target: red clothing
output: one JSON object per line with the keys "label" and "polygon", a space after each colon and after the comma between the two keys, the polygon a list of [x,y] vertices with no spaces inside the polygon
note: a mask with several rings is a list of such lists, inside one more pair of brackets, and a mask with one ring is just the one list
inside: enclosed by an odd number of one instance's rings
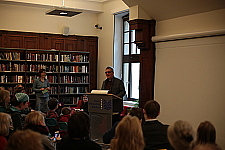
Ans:
{"label": "red clothing", "polygon": [[58,122],[68,122],[70,117],[70,115],[63,115],[58,118]]}
{"label": "red clothing", "polygon": [[58,118],[58,114],[54,111],[53,110],[49,110],[46,115],[46,118],[56,118],[57,119]]}
{"label": "red clothing", "polygon": [[4,136],[0,136],[0,150],[4,150],[6,148],[7,142],[6,138]]}

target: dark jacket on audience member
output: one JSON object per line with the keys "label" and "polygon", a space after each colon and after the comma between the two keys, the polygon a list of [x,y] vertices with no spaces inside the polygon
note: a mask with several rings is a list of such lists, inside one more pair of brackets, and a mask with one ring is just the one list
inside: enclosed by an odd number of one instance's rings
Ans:
{"label": "dark jacket on audience member", "polygon": [[63,138],[62,139],[60,142],[58,150],[67,150],[71,149],[76,150],[102,150],[100,145],[89,139],[76,139],[70,138],[68,135]]}
{"label": "dark jacket on audience member", "polygon": [[166,149],[171,150],[172,148],[168,140],[167,135],[167,131],[168,125],[164,125],[160,122],[157,120],[152,120],[150,121],[146,121],[142,126],[144,139],[145,141],[145,150],[154,149]]}

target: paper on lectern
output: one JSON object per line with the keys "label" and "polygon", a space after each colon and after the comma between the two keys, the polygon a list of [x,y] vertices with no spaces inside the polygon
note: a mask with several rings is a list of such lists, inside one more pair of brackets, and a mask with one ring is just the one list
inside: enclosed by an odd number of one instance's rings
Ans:
{"label": "paper on lectern", "polygon": [[91,93],[94,94],[108,94],[108,91],[110,90],[92,90]]}

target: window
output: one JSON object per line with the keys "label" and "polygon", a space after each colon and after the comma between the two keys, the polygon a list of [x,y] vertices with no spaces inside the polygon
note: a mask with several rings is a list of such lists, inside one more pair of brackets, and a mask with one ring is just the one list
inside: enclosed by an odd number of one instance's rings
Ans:
{"label": "window", "polygon": [[135,43],[135,30],[129,30],[129,25],[128,21],[129,19],[128,15],[124,15],[126,16],[122,17],[123,21],[123,64],[123,79],[127,95],[128,100],[132,100],[139,99],[139,83],[140,73],[139,75],[140,69],[140,60],[139,62],[140,49],[138,49]]}

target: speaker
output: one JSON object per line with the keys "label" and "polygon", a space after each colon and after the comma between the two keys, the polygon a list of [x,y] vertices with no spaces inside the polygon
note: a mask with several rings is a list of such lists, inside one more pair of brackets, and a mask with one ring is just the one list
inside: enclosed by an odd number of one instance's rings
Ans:
{"label": "speaker", "polygon": [[68,36],[69,34],[69,28],[71,27],[65,26],[63,28],[63,34],[64,36]]}

